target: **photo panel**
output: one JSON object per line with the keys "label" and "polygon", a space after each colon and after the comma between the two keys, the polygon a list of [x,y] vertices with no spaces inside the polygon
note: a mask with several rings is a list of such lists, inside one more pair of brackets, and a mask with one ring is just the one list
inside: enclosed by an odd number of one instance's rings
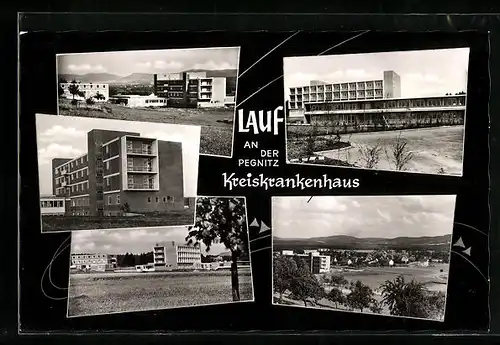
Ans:
{"label": "photo panel", "polygon": [[197,191],[200,133],[200,127],[83,117],[36,114],[36,121],[41,227],[41,233],[82,230],[109,230],[189,225],[194,225],[195,201]]}
{"label": "photo panel", "polygon": [[204,306],[253,301],[254,298],[245,197],[196,197],[196,224],[190,228],[186,226],[114,231],[104,230],[82,231],[72,233],[71,244],[67,317],[74,317]]}
{"label": "photo panel", "polygon": [[287,158],[290,163],[306,164],[456,176],[462,176],[469,58],[469,48],[400,51],[360,54],[284,57],[283,62],[284,72],[285,102],[288,106],[287,131]]}
{"label": "photo panel", "polygon": [[273,222],[273,304],[306,308],[422,319],[444,322],[456,197],[455,195],[414,195],[410,196],[326,196],[304,197],[274,197],[272,202]]}
{"label": "photo panel", "polygon": [[201,126],[200,153],[213,156],[232,157],[233,136],[240,47],[219,47],[211,48],[117,51],[108,52],[57,54],[58,115],[93,117],[137,121],[144,121]]}

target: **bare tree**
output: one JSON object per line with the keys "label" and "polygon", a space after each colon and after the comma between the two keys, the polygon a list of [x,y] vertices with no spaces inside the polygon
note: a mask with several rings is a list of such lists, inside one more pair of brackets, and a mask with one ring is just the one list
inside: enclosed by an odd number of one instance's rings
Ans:
{"label": "bare tree", "polygon": [[391,153],[386,152],[387,157],[390,162],[394,163],[396,171],[403,171],[407,167],[408,163],[412,160],[414,156],[413,152],[408,149],[407,146],[408,143],[406,139],[402,138],[400,133],[394,142],[391,146]]}
{"label": "bare tree", "polygon": [[307,135],[305,141],[305,154],[309,156],[311,156],[314,154],[316,145],[316,141],[318,132],[317,125],[315,124],[311,124],[311,128],[307,133]]}
{"label": "bare tree", "polygon": [[376,168],[379,162],[381,157],[380,156],[382,151],[382,147],[377,143],[374,147],[364,146],[360,146],[358,150],[360,154],[360,159],[363,165],[363,167],[370,169]]}

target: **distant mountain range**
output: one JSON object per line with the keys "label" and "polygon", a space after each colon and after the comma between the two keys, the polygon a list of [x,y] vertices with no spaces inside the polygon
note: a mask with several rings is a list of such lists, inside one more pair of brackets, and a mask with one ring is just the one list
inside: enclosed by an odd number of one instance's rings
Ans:
{"label": "distant mountain range", "polygon": [[378,238],[360,238],[349,236],[339,235],[341,236],[318,237],[302,239],[303,238],[285,238],[273,237],[273,246],[277,249],[299,249],[318,248],[325,247],[339,249],[356,249],[360,250],[367,249],[378,249],[382,248],[389,249],[420,248],[440,248],[449,247],[453,236],[451,235],[416,237]]}
{"label": "distant mountain range", "polygon": [[[89,73],[81,75],[73,74],[59,74],[59,80],[63,79],[69,82],[75,80],[87,83],[93,82],[94,83],[123,84],[153,84],[153,74],[149,73],[133,73],[125,77],[114,74],[104,73]],[[206,72],[208,77],[218,77],[237,78],[237,69],[215,70],[202,70],[198,69],[196,70],[188,70],[184,72]]]}

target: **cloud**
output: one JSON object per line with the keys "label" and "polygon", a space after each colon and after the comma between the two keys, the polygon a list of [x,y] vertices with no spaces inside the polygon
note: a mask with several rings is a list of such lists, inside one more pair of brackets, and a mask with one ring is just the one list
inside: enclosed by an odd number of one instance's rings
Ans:
{"label": "cloud", "polygon": [[105,67],[100,64],[95,65],[87,64],[82,64],[78,65],[74,64],[70,64],[66,67],[70,72],[77,73],[103,73],[107,71]]}
{"label": "cloud", "polygon": [[329,83],[347,82],[354,81],[361,81],[374,79],[373,75],[362,69],[348,69],[346,70],[337,70],[333,72],[323,74],[317,73],[304,73],[300,72],[289,74],[285,73],[286,84],[292,86],[302,86],[309,85],[310,81],[315,80],[321,81]]}
{"label": "cloud", "polygon": [[414,83],[418,82],[423,83],[431,83],[440,84],[444,82],[439,76],[433,74],[429,74],[425,73],[426,74],[418,73],[406,73],[408,74],[404,74],[401,78],[410,82]]}
{"label": "cloud", "polygon": [[407,224],[414,224],[413,220],[405,216],[403,218],[403,222]]}
{"label": "cloud", "polygon": [[46,147],[38,150],[38,158],[39,164],[46,164],[50,163],[53,158],[73,158],[82,155],[83,153],[81,150],[77,149],[70,145],[64,145],[53,143]]}
{"label": "cloud", "polygon": [[136,65],[136,67],[141,68],[150,68],[152,64],[148,61],[149,62],[138,62],[134,65]]}
{"label": "cloud", "polygon": [[235,69],[238,67],[227,62],[218,63],[212,60],[202,63],[200,63],[194,64],[192,68],[195,69],[217,70],[231,69]]}
{"label": "cloud", "polygon": [[381,211],[381,210],[377,208],[377,214],[385,220],[387,221],[391,221],[391,217],[389,213],[385,213]]}
{"label": "cloud", "polygon": [[67,140],[73,141],[76,138],[81,138],[87,135],[85,131],[78,130],[73,127],[64,127],[60,125],[54,125],[41,133],[40,133],[39,137],[40,141],[51,141],[56,140],[59,142],[63,142]]}
{"label": "cloud", "polygon": [[83,253],[88,252],[86,253],[93,252],[96,248],[96,244],[93,242],[86,242],[82,243],[76,243],[74,244],[71,252],[74,253]]}
{"label": "cloud", "polygon": [[182,68],[183,68],[184,65],[182,63],[175,61],[168,61],[158,60],[154,62],[154,68],[158,69],[167,70],[178,70]]}
{"label": "cloud", "polygon": [[336,199],[328,197],[314,197],[311,201],[314,205],[317,210],[333,212],[341,212],[346,211],[347,207],[340,199]]}

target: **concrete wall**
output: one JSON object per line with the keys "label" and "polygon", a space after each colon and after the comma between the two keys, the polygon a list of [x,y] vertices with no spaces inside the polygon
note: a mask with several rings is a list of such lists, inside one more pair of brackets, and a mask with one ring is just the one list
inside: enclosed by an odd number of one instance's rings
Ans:
{"label": "concrete wall", "polygon": [[384,94],[384,98],[397,98],[401,97],[401,90],[400,77],[396,72],[392,71],[384,71],[383,76]]}

